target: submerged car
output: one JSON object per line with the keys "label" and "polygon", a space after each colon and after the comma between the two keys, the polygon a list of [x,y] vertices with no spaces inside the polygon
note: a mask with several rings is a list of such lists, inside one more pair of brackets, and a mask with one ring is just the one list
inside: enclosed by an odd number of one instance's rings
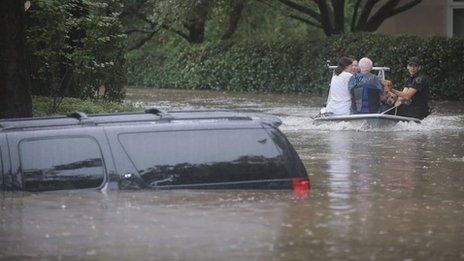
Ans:
{"label": "submerged car", "polygon": [[298,155],[287,139],[279,130],[280,120],[274,116],[249,114],[230,111],[179,111],[165,112],[155,109],[149,109],[144,112],[92,115],[76,112],[66,116],[52,117],[5,119],[0,121],[0,189],[5,190],[18,190],[37,191],[73,189],[247,189],[309,189],[309,181],[307,173]]}

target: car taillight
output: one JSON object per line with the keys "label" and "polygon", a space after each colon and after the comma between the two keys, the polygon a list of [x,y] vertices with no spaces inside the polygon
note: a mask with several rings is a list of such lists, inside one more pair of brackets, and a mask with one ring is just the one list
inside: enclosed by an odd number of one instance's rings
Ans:
{"label": "car taillight", "polygon": [[309,190],[310,186],[309,181],[307,178],[294,178],[293,181],[293,191],[294,197],[301,199],[308,198],[309,194]]}

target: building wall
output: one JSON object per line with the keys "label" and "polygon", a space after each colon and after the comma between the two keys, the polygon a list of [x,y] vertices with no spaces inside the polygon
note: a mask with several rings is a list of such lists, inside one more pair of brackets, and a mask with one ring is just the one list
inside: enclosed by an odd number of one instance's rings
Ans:
{"label": "building wall", "polygon": [[401,34],[408,34],[424,36],[447,36],[447,0],[423,0],[423,2],[404,12],[391,17],[385,21],[379,28],[377,32],[385,34],[390,34],[394,35]]}

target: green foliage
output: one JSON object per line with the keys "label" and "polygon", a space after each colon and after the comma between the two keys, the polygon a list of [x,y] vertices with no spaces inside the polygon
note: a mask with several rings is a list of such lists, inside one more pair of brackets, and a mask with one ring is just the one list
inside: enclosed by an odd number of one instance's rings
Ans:
{"label": "green foliage", "polygon": [[[291,18],[283,14],[277,1],[271,5],[258,1],[247,1],[241,17],[237,31],[233,34],[233,39],[238,42],[249,41],[279,41],[290,38],[298,38],[302,36],[307,36],[313,38],[320,38],[324,37],[322,30],[311,26]],[[217,5],[213,8],[211,16],[206,28],[206,34],[209,41],[214,42],[218,41],[222,36],[228,24],[229,15],[229,11],[227,7]]]}
{"label": "green foliage", "polygon": [[359,58],[366,56],[373,60],[375,66],[387,66],[391,68],[391,72],[387,74],[387,78],[392,80],[397,87],[401,87],[407,75],[406,66],[409,57],[418,56],[422,62],[422,71],[428,78],[432,96],[439,99],[464,99],[464,64],[461,57],[464,57],[464,38],[458,38],[429,37],[405,36],[395,37],[371,34],[356,34],[352,35],[345,35],[341,37],[328,39],[328,44],[331,48],[330,52],[332,60],[336,61],[340,55],[350,55]]}
{"label": "green foliage", "polygon": [[192,46],[179,44],[156,50],[145,56],[130,56],[128,62],[128,80],[130,85],[166,88],[204,89],[242,91],[326,93],[331,74],[325,66],[328,59],[334,63],[342,56],[351,56],[359,59],[365,56],[370,57],[376,66],[388,66],[393,70],[387,75],[399,88],[407,75],[405,66],[410,56],[419,56],[423,62],[423,70],[428,77],[432,94],[435,98],[446,99],[464,99],[464,78],[462,73],[464,65],[459,59],[464,56],[464,39],[426,38],[407,36],[396,37],[370,34],[351,34],[319,40],[296,39],[275,41],[262,41],[244,42],[232,45],[226,42],[210,43],[200,46]]}
{"label": "green foliage", "polygon": [[26,24],[27,32],[27,45],[30,53],[33,93],[54,96],[69,96],[91,98],[98,96],[98,90],[104,87],[105,91],[102,98],[109,100],[119,100],[123,98],[123,92],[122,88],[125,83],[124,59],[125,45],[125,36],[122,32],[122,27],[119,17],[122,6],[120,0],[38,0],[33,2],[33,8],[29,11]]}
{"label": "green foliage", "polygon": [[125,3],[122,21],[128,34],[128,46],[137,46],[141,39],[145,39],[152,32],[157,31],[143,46],[142,50],[131,52],[131,56],[138,52],[145,53],[154,46],[163,45],[172,41],[185,41],[189,33],[185,23],[191,18],[194,5],[205,4],[209,12],[205,23],[204,42],[217,42],[223,37],[229,26],[233,2],[245,1],[245,5],[240,15],[237,29],[232,35],[232,39],[236,41],[247,41],[251,39],[270,40],[283,39],[305,35],[309,35],[322,38],[323,34],[320,29],[309,26],[283,14],[278,3],[271,5],[261,1],[233,0],[228,1],[222,0],[211,1],[207,0],[195,1],[173,0],[123,0]]}
{"label": "green foliage", "polygon": [[156,25],[158,28],[163,26],[175,28],[180,28],[185,20],[193,3],[196,2],[180,0],[122,0],[124,4],[123,10],[124,8],[123,23],[129,29],[146,26],[148,24]]}
{"label": "green foliage", "polygon": [[[143,109],[133,104],[125,104],[113,102],[103,101],[88,100],[84,100],[73,98],[65,98],[62,104],[56,112],[52,113],[54,115],[64,115],[71,112],[78,111],[90,114],[106,113],[123,112],[137,111]],[[50,107],[53,102],[50,97],[38,96],[33,96],[33,117],[52,115],[49,111]]]}

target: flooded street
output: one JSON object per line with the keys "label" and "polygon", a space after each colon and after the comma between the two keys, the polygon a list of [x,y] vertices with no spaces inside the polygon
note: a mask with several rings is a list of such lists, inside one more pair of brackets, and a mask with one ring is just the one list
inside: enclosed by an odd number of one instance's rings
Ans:
{"label": "flooded street", "polygon": [[308,199],[295,199],[290,191],[218,191],[185,190],[171,191],[107,191],[82,190],[33,193],[7,192],[0,197],[0,259],[47,260],[63,259],[118,260],[464,260],[464,104],[457,102],[442,102],[433,104],[435,112],[420,124],[400,123],[393,127],[384,129],[368,129],[361,125],[345,123],[315,125],[311,117],[317,114],[324,100],[301,95],[258,94],[171,90],[135,89],[128,91],[127,100],[146,106],[154,106],[163,110],[198,109],[231,109],[249,112],[262,112],[278,116],[283,123],[280,129],[285,133],[305,164],[311,183],[311,193]]}

